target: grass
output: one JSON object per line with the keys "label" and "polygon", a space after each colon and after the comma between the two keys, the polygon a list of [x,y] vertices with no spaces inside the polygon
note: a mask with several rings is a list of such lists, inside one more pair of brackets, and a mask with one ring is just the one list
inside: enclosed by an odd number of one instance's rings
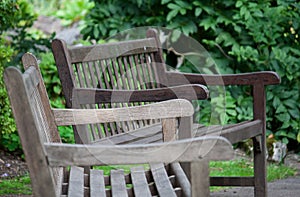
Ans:
{"label": "grass", "polygon": [[[217,162],[210,162],[210,175],[213,176],[253,176],[253,167],[252,163],[244,159],[227,161]],[[10,179],[4,179],[0,180],[0,195],[15,194],[31,194],[31,190],[29,174],[27,176]],[[278,179],[282,179],[288,177],[296,175],[296,170],[292,168],[288,167],[284,165],[273,164],[269,164],[268,167],[268,178],[267,176],[268,181],[273,181]],[[122,166],[118,165],[119,166],[105,166],[100,169],[104,170],[104,174],[108,175],[110,170],[116,168],[120,169],[120,168],[124,169],[124,173],[129,173],[130,167],[126,166]],[[221,187],[212,187],[212,191],[218,190]]]}
{"label": "grass", "polygon": [[30,179],[29,175],[26,175],[26,176],[14,178],[15,179],[4,179],[0,180],[0,196],[10,194],[21,194],[28,195],[32,194],[32,191],[30,183]]}

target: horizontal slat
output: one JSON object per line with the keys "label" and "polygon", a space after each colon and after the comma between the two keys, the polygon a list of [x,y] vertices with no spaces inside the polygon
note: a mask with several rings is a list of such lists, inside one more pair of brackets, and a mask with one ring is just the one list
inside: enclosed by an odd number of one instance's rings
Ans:
{"label": "horizontal slat", "polygon": [[193,84],[188,85],[184,85],[173,87],[160,88],[144,90],[111,90],[88,88],[78,88],[74,89],[73,94],[73,99],[72,97],[73,102],[80,104],[85,104],[106,103],[139,102],[155,102],[168,100],[173,99],[177,99],[177,98],[190,100],[203,99],[208,99],[208,91],[206,87],[201,85]]}
{"label": "horizontal slat", "polygon": [[126,41],[115,43],[111,43],[98,45],[86,46],[76,47],[69,49],[71,60],[72,63],[83,62],[94,61],[104,59],[115,58],[121,56],[137,54],[142,53],[147,53],[154,52],[158,51],[158,48],[154,38],[145,38],[147,39],[134,40],[130,41]]}
{"label": "horizontal slat", "polygon": [[210,177],[210,185],[213,186],[254,186],[254,177]]}
{"label": "horizontal slat", "polygon": [[52,166],[84,165],[86,166],[106,164],[134,164],[139,163],[162,162],[166,163],[184,161],[200,161],[203,157],[212,160],[224,160],[233,158],[233,152],[232,145],[225,138],[214,136],[205,136],[207,137],[202,137],[164,143],[159,143],[135,145],[80,145],[72,144],[46,143],[45,147],[49,163]]}
{"label": "horizontal slat", "polygon": [[70,125],[91,124],[96,123],[117,122],[138,120],[151,119],[169,118],[176,117],[183,117],[192,116],[194,111],[193,107],[189,101],[181,99],[175,99],[173,100],[165,101],[157,103],[140,106],[133,107],[106,109],[53,109],[55,120],[57,125]]}
{"label": "horizontal slat", "polygon": [[195,136],[214,135],[225,137],[227,139],[232,143],[240,142],[240,141],[254,137],[260,135],[262,132],[262,127],[263,125],[261,120],[255,120],[251,121],[247,121],[233,125],[218,126],[202,127],[198,129],[199,128],[194,128],[194,134]]}
{"label": "horizontal slat", "polygon": [[169,84],[170,85],[180,85],[185,84],[188,82],[187,81],[192,84],[215,85],[222,85],[220,86],[229,85],[252,85],[257,84],[272,85],[279,84],[280,82],[280,78],[277,73],[270,71],[263,71],[259,72],[246,73],[234,74],[226,74],[222,75],[214,74],[216,75],[198,74],[182,73],[170,72],[166,72]]}
{"label": "horizontal slat", "polygon": [[[156,134],[160,135],[160,139],[162,139],[162,126],[159,122],[159,124],[155,124],[143,127],[144,128],[137,129],[133,131],[128,132],[115,135],[111,136],[110,137],[101,139],[93,142],[93,144],[102,144],[100,145],[108,144],[106,145],[113,144],[117,145],[124,144],[128,144],[137,142],[139,143],[143,142],[145,143],[149,143],[153,141],[153,136],[158,135]],[[155,140],[157,139],[155,136]]]}

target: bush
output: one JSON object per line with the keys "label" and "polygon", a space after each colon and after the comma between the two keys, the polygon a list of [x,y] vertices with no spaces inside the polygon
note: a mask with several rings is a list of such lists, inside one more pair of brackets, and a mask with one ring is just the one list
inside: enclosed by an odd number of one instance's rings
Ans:
{"label": "bush", "polygon": [[[82,31],[84,37],[99,40],[126,29],[141,26],[162,26],[172,29],[176,29],[198,40],[210,53],[223,73],[234,73],[272,70],[278,73],[283,81],[279,86],[268,86],[267,105],[267,124],[268,134],[274,133],[277,139],[290,144],[290,149],[299,149],[300,131],[299,113],[300,105],[300,48],[299,44],[300,24],[300,2],[295,0],[260,1],[234,0],[222,1],[224,0],[208,1],[192,0],[188,1],[176,0],[163,0],[159,1],[139,0],[118,1],[114,0],[104,1],[95,0],[95,6],[86,18],[86,27]],[[230,122],[235,122],[249,117],[252,112],[249,107],[243,108],[239,106],[247,106],[250,101],[245,95],[249,95],[249,88],[228,87],[226,99],[228,106],[225,121]],[[183,65],[180,69],[185,70],[192,70]],[[203,108],[204,113],[210,110]],[[201,117],[203,120],[208,117]]]}
{"label": "bush", "polygon": [[[33,13],[33,8],[24,0],[4,0],[0,2],[0,73],[0,146],[1,146],[10,151],[20,150],[21,147],[15,124],[10,107],[3,79],[3,70],[9,65],[17,66],[20,65],[20,57],[26,52],[39,52],[45,50],[50,44],[49,39],[37,39],[31,34],[27,32],[28,28],[31,27],[37,15]],[[47,47],[40,47],[45,46]]]}
{"label": "bush", "polygon": [[12,49],[8,46],[5,45],[5,41],[1,36],[0,39],[0,58],[1,56],[0,63],[0,114],[0,145],[6,148],[10,151],[13,151],[20,148],[20,144],[18,136],[16,133],[17,132],[15,123],[11,110],[9,100],[7,96],[7,92],[4,84],[3,77],[4,65],[6,65],[9,61],[13,54],[13,53]]}

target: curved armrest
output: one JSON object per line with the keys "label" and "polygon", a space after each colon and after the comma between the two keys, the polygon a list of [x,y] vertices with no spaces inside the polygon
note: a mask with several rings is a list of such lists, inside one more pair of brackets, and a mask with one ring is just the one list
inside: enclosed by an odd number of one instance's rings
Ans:
{"label": "curved armrest", "polygon": [[116,89],[109,90],[105,89],[83,88],[76,88],[73,92],[73,96],[72,100],[80,104],[110,103],[131,102],[155,102],[168,100],[173,99],[177,99],[177,98],[190,100],[203,99],[208,99],[208,91],[206,87],[202,85],[196,84],[187,84],[173,87],[168,87],[151,89],[143,90],[114,90]]}
{"label": "curved armrest", "polygon": [[264,71],[260,72],[247,73],[235,74],[213,75],[199,74],[181,73],[171,72],[167,72],[168,79],[170,83],[170,85],[178,85],[182,84],[179,79],[180,79],[184,78],[186,82],[187,81],[192,84],[215,85],[252,85],[256,84],[271,85],[279,84],[280,82],[280,78],[277,73],[270,71]]}
{"label": "curved armrest", "polygon": [[184,117],[190,117],[193,115],[194,111],[192,104],[188,101],[183,99],[174,99],[171,100],[144,105],[131,107],[114,108],[106,109],[52,109],[52,110],[57,126],[70,125],[92,124],[97,123],[117,122],[128,121],[140,120],[159,119],[171,118]]}
{"label": "curved armrest", "polygon": [[134,145],[80,145],[72,144],[50,143],[45,143],[45,149],[48,161],[51,166],[68,166],[72,165],[89,166],[108,164],[132,164],[155,163],[188,162],[195,161],[199,161],[203,159],[216,160],[227,160],[232,159],[234,154],[232,146],[228,140],[224,138],[216,136],[208,136],[204,137],[200,137],[189,139],[170,142]]}

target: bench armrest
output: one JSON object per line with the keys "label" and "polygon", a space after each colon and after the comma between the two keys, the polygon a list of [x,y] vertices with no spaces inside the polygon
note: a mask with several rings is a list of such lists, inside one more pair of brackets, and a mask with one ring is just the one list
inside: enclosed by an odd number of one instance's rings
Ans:
{"label": "bench armrest", "polygon": [[270,71],[262,71],[260,72],[245,73],[237,74],[231,74],[217,75],[195,74],[185,73],[167,72],[167,75],[170,85],[181,85],[182,83],[183,79],[188,82],[192,84],[215,85],[253,85],[257,84],[270,85],[280,84],[280,78],[277,73]]}
{"label": "bench armrest", "polygon": [[194,111],[192,104],[188,101],[183,99],[174,99],[170,100],[161,102],[139,106],[129,107],[116,108],[104,109],[52,109],[56,124],[59,126],[68,125],[72,125],[91,124],[98,123],[117,122],[138,120],[161,119],[183,117],[190,117],[193,115]]}
{"label": "bench armrest", "polygon": [[91,166],[107,164],[127,164],[160,163],[183,162],[199,161],[203,159],[214,160],[227,160],[232,159],[234,154],[232,146],[228,140],[222,137],[216,136],[207,136],[205,137],[201,137],[162,143],[131,145],[84,145],[52,143],[46,143],[45,148],[47,160],[51,166],[71,166],[69,165]]}
{"label": "bench armrest", "polygon": [[155,102],[168,100],[173,99],[177,99],[177,98],[190,100],[201,99],[207,99],[209,94],[207,89],[205,86],[197,84],[186,84],[188,85],[183,85],[172,87],[157,88],[153,89],[141,90],[119,90],[111,89],[113,90],[90,88],[78,88],[74,89],[73,94],[73,99],[72,97],[73,102],[77,102],[79,104],[84,104],[107,103],[111,103],[134,102]]}

